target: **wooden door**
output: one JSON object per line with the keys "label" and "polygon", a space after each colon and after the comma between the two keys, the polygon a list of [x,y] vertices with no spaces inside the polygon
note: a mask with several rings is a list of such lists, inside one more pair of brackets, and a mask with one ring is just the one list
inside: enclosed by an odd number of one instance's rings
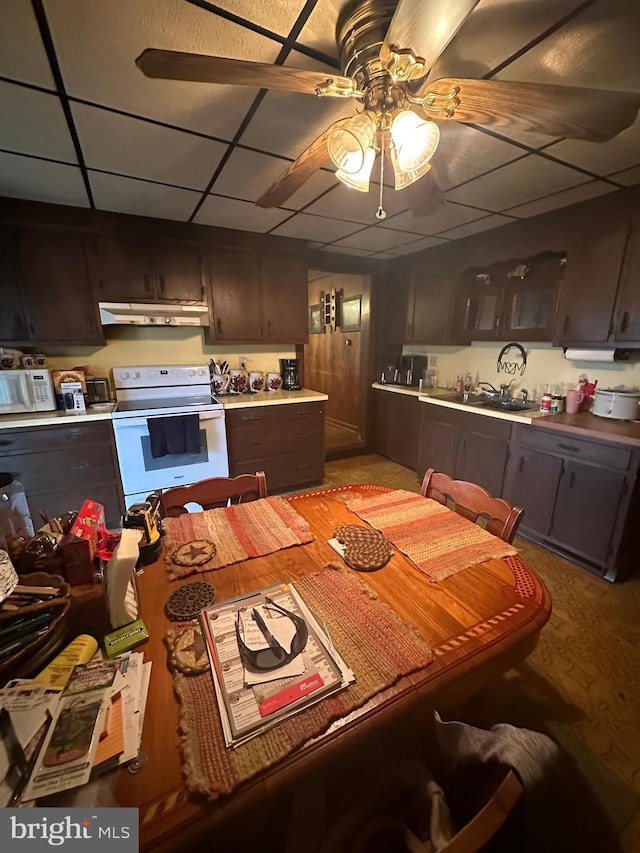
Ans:
{"label": "wooden door", "polygon": [[560,481],[551,531],[551,538],[579,555],[602,566],[608,557],[619,506],[625,489],[625,473],[604,468],[588,465],[572,460],[566,460]]}
{"label": "wooden door", "polygon": [[640,342],[640,219],[637,219],[627,245],[619,289],[616,301],[611,339],[621,343]]}
{"label": "wooden door", "polygon": [[100,237],[92,241],[96,260],[97,288],[100,301],[126,302],[153,301],[157,300],[156,282],[151,270],[147,245],[143,241],[106,237]]}
{"label": "wooden door", "polygon": [[207,254],[209,277],[211,285],[212,327],[205,332],[206,343],[223,342],[263,342],[263,332],[261,308],[261,293],[258,260],[255,255],[210,250]]}
{"label": "wooden door", "polygon": [[628,220],[610,223],[600,222],[591,230],[583,230],[569,247],[563,280],[553,341],[557,346],[569,346],[573,344],[606,343],[609,337],[613,311],[629,229]]}
{"label": "wooden door", "polygon": [[32,337],[37,343],[104,344],[104,337],[97,315],[97,308],[91,288],[84,240],[80,234],[23,229],[19,234],[19,255],[24,297],[28,308],[32,327]]}
{"label": "wooden door", "polygon": [[262,256],[259,260],[263,324],[263,337],[265,342],[284,343],[305,343],[309,340],[308,327],[308,272],[306,260],[299,256]]}
{"label": "wooden door", "polygon": [[520,528],[529,530],[542,536],[547,536],[550,530],[562,468],[562,458],[543,453],[527,447],[522,447],[510,464],[514,466],[510,489],[505,496],[509,502],[525,509]]}
{"label": "wooden door", "polygon": [[150,245],[150,255],[157,293],[158,300],[186,302],[204,302],[204,289],[201,265],[200,251],[198,247],[186,245],[154,243]]}
{"label": "wooden door", "polygon": [[471,432],[461,431],[458,439],[455,478],[472,482],[482,486],[494,496],[499,497],[503,494],[503,485],[508,455],[508,441],[492,436]]}
{"label": "wooden door", "polygon": [[19,283],[13,234],[8,228],[0,228],[0,344],[27,341],[30,337]]}

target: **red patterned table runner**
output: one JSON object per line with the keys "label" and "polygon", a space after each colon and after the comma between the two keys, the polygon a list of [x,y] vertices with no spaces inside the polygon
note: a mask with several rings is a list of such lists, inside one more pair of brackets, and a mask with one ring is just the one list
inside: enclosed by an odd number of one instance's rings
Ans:
{"label": "red patterned table runner", "polygon": [[312,738],[324,733],[332,722],[359,708],[379,692],[395,683],[403,676],[423,668],[433,661],[433,653],[418,636],[414,628],[403,621],[386,605],[375,600],[374,595],[361,579],[334,568],[327,568],[320,572],[304,576],[295,582],[295,587],[319,620],[325,623],[335,646],[355,675],[356,681],[346,689],[317,703],[282,721],[277,726],[234,749],[225,747],[211,675],[207,673],[193,677],[174,673],[174,685],[181,701],[180,723],[186,776],[189,789],[209,795],[212,799],[233,789],[283,758]]}
{"label": "red patterned table runner", "polygon": [[[311,542],[314,538],[306,521],[281,497],[268,497],[255,501],[163,519],[166,535],[164,539],[166,560],[171,579],[183,578],[193,573],[214,570],[230,564],[265,555],[283,549]],[[216,545],[216,551],[212,559],[200,566],[180,566],[171,562],[171,555],[177,547],[192,540],[208,539]]]}
{"label": "red patterned table runner", "polygon": [[396,490],[391,492],[350,500],[345,504],[357,515],[383,534],[425,574],[434,582],[442,580],[458,572],[487,560],[517,554],[515,548],[434,500],[403,490]]}

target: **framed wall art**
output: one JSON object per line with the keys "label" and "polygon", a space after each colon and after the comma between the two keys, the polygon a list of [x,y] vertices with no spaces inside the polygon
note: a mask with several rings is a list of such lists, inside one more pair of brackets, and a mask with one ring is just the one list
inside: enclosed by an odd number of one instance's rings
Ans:
{"label": "framed wall art", "polygon": [[340,327],[341,331],[359,331],[361,328],[361,295],[341,299],[340,322]]}
{"label": "framed wall art", "polygon": [[321,303],[317,303],[309,306],[309,332],[312,334],[324,333],[325,329],[324,320],[324,310]]}

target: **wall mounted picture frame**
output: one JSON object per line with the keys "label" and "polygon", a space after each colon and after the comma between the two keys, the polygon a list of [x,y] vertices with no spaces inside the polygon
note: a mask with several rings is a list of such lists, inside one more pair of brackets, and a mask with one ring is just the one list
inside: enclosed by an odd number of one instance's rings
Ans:
{"label": "wall mounted picture frame", "polygon": [[324,306],[320,303],[309,305],[309,330],[310,334],[319,334],[325,332],[324,315]]}
{"label": "wall mounted picture frame", "polygon": [[361,295],[341,299],[340,322],[340,329],[345,332],[360,331],[361,327]]}

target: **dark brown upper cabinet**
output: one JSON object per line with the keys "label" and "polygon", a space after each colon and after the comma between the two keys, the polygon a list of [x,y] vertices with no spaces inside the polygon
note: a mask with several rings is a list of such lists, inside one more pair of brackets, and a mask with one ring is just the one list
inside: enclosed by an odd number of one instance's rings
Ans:
{"label": "dark brown upper cabinet", "polygon": [[640,218],[636,218],[632,224],[632,229],[627,241],[620,281],[613,312],[610,340],[617,344],[627,345],[632,344],[640,346]]}
{"label": "dark brown upper cabinet", "polygon": [[240,252],[209,250],[207,254],[208,270],[211,289],[210,310],[211,325],[205,332],[205,342],[210,343],[228,342],[249,343],[304,343],[308,341],[308,274],[306,260],[296,255],[262,255]]}
{"label": "dark brown upper cabinet", "polygon": [[392,344],[416,343],[437,345],[463,342],[452,327],[452,316],[454,289],[452,282],[453,277],[446,269],[425,264],[409,267],[396,271],[386,285],[383,292],[383,311],[387,328],[388,342]]}
{"label": "dark brown upper cabinet", "polygon": [[28,319],[29,341],[40,344],[61,343],[75,345],[104,344],[104,337],[91,287],[87,247],[84,237],[80,234],[47,230],[21,229],[18,233],[18,253],[22,295]]}
{"label": "dark brown upper cabinet", "polygon": [[[624,218],[613,222],[599,222],[592,227],[575,232],[568,250],[566,268],[564,274],[553,341],[558,346],[571,346],[576,344],[595,345],[607,343],[614,335],[621,335],[620,340],[626,340],[622,337],[634,329],[629,321],[631,310],[625,319],[624,297],[632,301],[634,295],[632,275],[635,266],[635,297],[637,302],[637,277],[640,272],[640,257],[637,249],[631,248],[629,255],[625,258],[625,251],[630,240],[630,222]],[[620,290],[624,296],[619,303],[620,311],[613,316],[624,261],[624,275]],[[640,321],[640,313],[637,309],[636,324]],[[636,340],[640,340],[640,332],[636,331]]]}
{"label": "dark brown upper cabinet", "polygon": [[496,263],[484,269],[475,268],[464,271],[460,277],[457,292],[456,317],[460,335],[468,340],[508,340],[551,341],[556,315],[558,295],[565,262],[564,256],[557,253],[544,253],[528,259],[518,259]]}
{"label": "dark brown upper cabinet", "polygon": [[24,306],[19,280],[14,233],[10,228],[0,227],[0,346],[4,343],[21,343],[29,340],[28,322]]}
{"label": "dark brown upper cabinet", "polygon": [[97,237],[93,242],[96,282],[99,301],[132,302],[153,302],[200,303],[205,301],[205,291],[202,273],[200,250],[197,246],[177,243],[151,242],[142,239],[123,239],[116,237]]}

